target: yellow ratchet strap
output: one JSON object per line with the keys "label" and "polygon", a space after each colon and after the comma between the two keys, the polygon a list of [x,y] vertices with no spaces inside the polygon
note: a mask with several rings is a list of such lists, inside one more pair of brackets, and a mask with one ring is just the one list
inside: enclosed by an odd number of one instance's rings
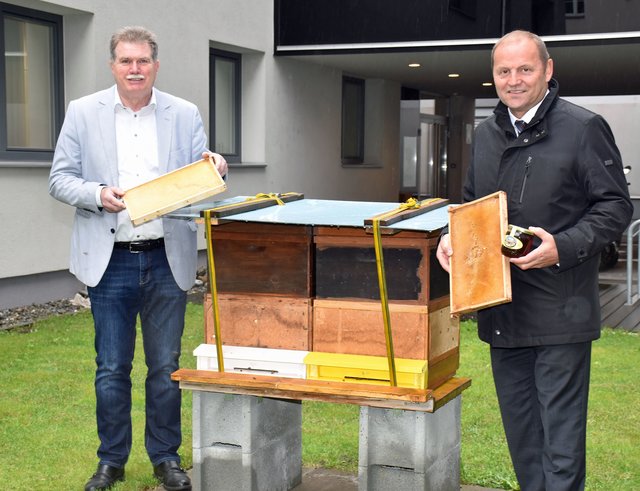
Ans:
{"label": "yellow ratchet strap", "polygon": [[390,324],[390,316],[386,285],[386,280],[381,242],[380,225],[380,219],[376,218],[373,222],[374,242],[379,285],[385,335],[386,346],[390,380],[390,385],[394,387],[397,386],[395,363],[392,338]]}
{"label": "yellow ratchet strap", "polygon": [[388,212],[379,215],[375,217],[375,220],[382,221],[402,212],[407,210],[414,209],[419,209],[441,200],[441,198],[435,198],[418,201],[414,198],[410,198],[404,203],[403,203],[397,208]]}
{"label": "yellow ratchet strap", "polygon": [[205,210],[205,235],[207,243],[208,267],[208,276],[212,302],[214,329],[216,340],[216,347],[218,362],[218,370],[220,373],[224,372],[224,363],[220,325],[219,306],[217,292],[217,287],[213,249],[211,234],[211,210]]}
{"label": "yellow ratchet strap", "polygon": [[380,221],[391,217],[405,210],[420,208],[438,200],[438,198],[428,200],[418,201],[414,198],[410,198],[404,203],[397,208],[389,212],[379,215],[372,220],[377,270],[381,301],[386,344],[387,356],[391,386],[397,386],[397,382],[394,353],[392,335],[390,323],[390,316],[386,283],[386,277],[384,267],[383,252],[381,240]]}

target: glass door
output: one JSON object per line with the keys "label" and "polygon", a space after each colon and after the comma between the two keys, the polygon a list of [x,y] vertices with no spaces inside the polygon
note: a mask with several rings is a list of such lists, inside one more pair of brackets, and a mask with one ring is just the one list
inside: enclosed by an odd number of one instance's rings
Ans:
{"label": "glass door", "polygon": [[445,117],[421,114],[416,136],[404,135],[402,145],[402,171],[401,192],[402,196],[411,196],[422,199],[437,197],[446,197],[447,193],[446,177],[447,167],[446,140],[446,132]]}

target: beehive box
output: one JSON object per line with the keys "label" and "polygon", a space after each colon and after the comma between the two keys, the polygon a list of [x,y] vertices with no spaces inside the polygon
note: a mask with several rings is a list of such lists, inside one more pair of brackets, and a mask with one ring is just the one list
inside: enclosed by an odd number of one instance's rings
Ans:
{"label": "beehive box", "polygon": [[[314,228],[315,264],[315,289],[317,298],[350,299],[380,299],[377,269],[373,235],[363,227],[321,227]],[[423,305],[449,295],[449,281],[448,276],[439,265],[436,258],[437,235],[425,232],[407,231],[400,231],[382,237],[383,252],[388,300],[410,304]]]}
{"label": "beehive box", "polygon": [[[218,299],[222,344],[252,347],[299,350],[310,350],[311,338],[311,299],[288,296],[279,296],[259,294],[230,294],[218,293]],[[211,295],[207,294],[204,299],[205,342],[216,344]]]}
{"label": "beehive box", "polygon": [[[215,259],[222,345],[229,345],[385,357],[386,349],[373,236],[365,221],[396,206],[388,203],[343,202],[303,199],[280,206],[228,216],[211,228],[211,244]],[[435,254],[440,231],[448,217],[446,209],[383,227],[382,238],[395,358],[412,359],[425,364],[425,385],[432,388],[454,375],[458,367],[458,322],[449,317],[449,278],[439,265]],[[215,343],[211,300],[209,296],[205,300],[205,343]]]}
{"label": "beehive box", "polygon": [[274,294],[293,297],[310,298],[312,294],[311,274],[312,266],[312,228],[308,226],[301,226],[285,224],[271,224],[232,222],[211,226],[211,237],[216,269],[216,282],[218,291],[222,293],[263,294]]}
{"label": "beehive box", "polygon": [[[379,385],[390,385],[390,380],[388,360],[386,357],[316,352],[311,352],[303,359],[307,369],[307,378],[309,379]],[[416,360],[395,358],[396,386],[423,389],[427,388],[427,363],[423,360]]]}
{"label": "beehive box", "polygon": [[[306,378],[306,367],[304,359],[308,352],[304,351],[247,347],[243,346],[234,346],[222,345],[224,368],[225,372],[241,373],[302,379]],[[197,358],[197,369],[218,371],[218,357],[216,344],[201,344],[192,352]]]}
{"label": "beehive box", "polygon": [[[382,356],[386,355],[386,345],[381,302],[315,299],[313,303],[313,319],[312,346],[314,351]],[[427,306],[399,304],[391,303],[389,307],[395,356],[404,358],[427,359],[429,338],[429,314]]]}
{"label": "beehive box", "polygon": [[[448,299],[444,298],[439,302],[432,302],[432,310],[426,306],[389,303],[391,331],[394,353],[398,358],[426,360],[428,364],[428,387],[432,388],[456,374],[459,364],[459,319],[449,315]],[[386,343],[381,302],[375,302],[315,299],[313,305],[313,328],[311,345],[314,351],[364,355],[386,356]]]}

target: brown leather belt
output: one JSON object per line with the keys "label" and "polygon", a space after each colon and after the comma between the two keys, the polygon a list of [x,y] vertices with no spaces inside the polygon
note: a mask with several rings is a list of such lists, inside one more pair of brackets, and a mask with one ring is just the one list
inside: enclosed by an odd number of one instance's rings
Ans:
{"label": "brown leather belt", "polygon": [[119,249],[125,249],[131,252],[139,252],[148,251],[159,248],[164,246],[164,241],[163,237],[158,239],[146,240],[141,241],[125,242],[114,242],[114,248]]}

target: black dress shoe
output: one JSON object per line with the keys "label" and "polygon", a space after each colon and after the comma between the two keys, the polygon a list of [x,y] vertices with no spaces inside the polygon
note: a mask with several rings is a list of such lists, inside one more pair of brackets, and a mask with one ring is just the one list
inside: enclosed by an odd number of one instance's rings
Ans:
{"label": "black dress shoe", "polygon": [[87,483],[85,487],[85,491],[98,491],[110,489],[116,482],[124,480],[124,468],[118,468],[104,464],[100,466],[99,464],[96,472]]}
{"label": "black dress shoe", "polygon": [[167,491],[190,491],[192,488],[190,479],[184,470],[179,465],[177,461],[165,461],[154,467],[154,474],[162,483]]}

